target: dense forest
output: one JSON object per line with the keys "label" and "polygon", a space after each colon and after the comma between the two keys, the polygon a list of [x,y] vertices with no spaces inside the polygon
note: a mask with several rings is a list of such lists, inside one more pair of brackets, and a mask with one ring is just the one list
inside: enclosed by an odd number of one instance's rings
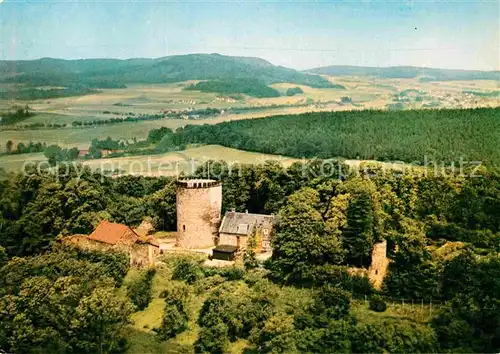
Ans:
{"label": "dense forest", "polygon": [[7,100],[18,100],[25,101],[41,99],[78,96],[83,95],[99,93],[100,91],[94,89],[87,86],[77,85],[72,84],[68,87],[64,88],[49,88],[45,89],[35,88],[24,88],[12,89],[8,91],[4,91],[0,92],[0,99]]}
{"label": "dense forest", "polygon": [[491,166],[500,163],[500,133],[500,108],[481,108],[480,109],[448,110],[377,111],[373,110],[346,112],[322,112],[232,121],[213,125],[189,125],[176,131],[164,145],[181,146],[192,143],[215,144],[250,151],[283,155],[302,158],[324,158],[339,157],[357,159],[373,159],[381,161],[401,161],[419,164],[431,163],[448,164],[453,162],[458,166],[461,161],[478,161]]}
{"label": "dense forest", "polygon": [[196,90],[204,92],[213,92],[226,95],[235,94],[243,94],[254,97],[260,98],[275,97],[279,97],[280,95],[279,91],[268,86],[262,81],[255,79],[227,79],[225,80],[220,80],[204,81],[190,85],[185,88],[187,90]]}
{"label": "dense forest", "polygon": [[24,258],[16,258],[6,264],[0,260],[0,289],[0,347],[3,351],[15,353],[66,353],[91,352],[98,353],[119,352],[125,349],[126,340],[124,330],[130,320],[134,307],[130,300],[119,296],[119,288],[129,268],[128,257],[118,254],[79,251],[54,245],[52,252]]}
{"label": "dense forest", "polygon": [[[280,222],[272,243],[273,257],[260,266],[251,253],[245,255],[244,268],[213,269],[189,258],[173,259],[165,255],[164,264],[155,271],[145,270],[128,280],[128,261],[115,254],[85,253],[58,247],[56,236],[89,232],[103,218],[135,226],[145,217],[151,217],[158,230],[175,229],[175,181],[167,178],[124,177],[112,179],[78,165],[60,165],[58,170],[38,171],[34,169],[26,174],[2,174],[0,181],[0,268],[0,348],[15,352],[118,352],[133,344],[134,333],[127,333],[131,313],[147,307],[152,299],[165,302],[161,323],[154,329],[156,341],[168,340],[191,328],[196,328],[195,352],[221,353],[240,340],[245,340],[249,349],[259,352],[497,352],[500,347],[500,287],[500,176],[483,169],[473,178],[458,176],[430,176],[418,170],[388,171],[372,164],[364,164],[357,170],[348,169],[341,161],[314,160],[306,164],[297,163],[288,168],[270,162],[263,165],[228,165],[220,161],[209,161],[196,172],[196,176],[217,178],[223,182],[223,209],[280,214]],[[388,274],[380,291],[373,289],[365,276],[349,273],[349,266],[367,267],[372,244],[387,239],[391,261]],[[386,311],[386,300],[436,301],[434,312],[425,319],[414,316],[367,320],[367,311]],[[369,297],[371,310],[360,310],[360,301]],[[194,347],[182,347],[191,353]]]}
{"label": "dense forest", "polygon": [[286,93],[286,96],[294,96],[299,94],[303,94],[303,90],[299,87],[295,87],[287,89]]}

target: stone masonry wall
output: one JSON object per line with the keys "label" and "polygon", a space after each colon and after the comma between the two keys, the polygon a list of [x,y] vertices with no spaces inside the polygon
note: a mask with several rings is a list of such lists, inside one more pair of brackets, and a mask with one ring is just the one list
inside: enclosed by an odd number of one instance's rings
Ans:
{"label": "stone masonry wall", "polygon": [[186,188],[182,186],[178,186],[177,193],[177,246],[184,248],[205,248],[213,246],[221,220],[222,194],[222,187],[220,184],[207,187],[195,188]]}
{"label": "stone masonry wall", "polygon": [[142,267],[155,265],[156,258],[159,254],[159,248],[148,244],[138,244],[126,245],[122,244],[112,245],[89,239],[86,235],[76,235],[72,236],[69,236],[62,238],[62,243],[69,245],[76,246],[82,249],[105,252],[106,251],[115,251],[128,254],[132,266]]}

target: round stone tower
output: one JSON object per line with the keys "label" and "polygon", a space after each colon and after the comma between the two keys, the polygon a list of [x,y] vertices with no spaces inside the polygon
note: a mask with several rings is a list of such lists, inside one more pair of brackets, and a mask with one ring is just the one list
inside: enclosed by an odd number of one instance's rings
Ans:
{"label": "round stone tower", "polygon": [[214,180],[202,179],[192,179],[190,180],[178,180],[177,185],[176,203],[177,211],[177,239],[176,246],[184,248],[205,248],[214,246],[214,242],[217,235],[221,220],[222,194],[222,183]]}

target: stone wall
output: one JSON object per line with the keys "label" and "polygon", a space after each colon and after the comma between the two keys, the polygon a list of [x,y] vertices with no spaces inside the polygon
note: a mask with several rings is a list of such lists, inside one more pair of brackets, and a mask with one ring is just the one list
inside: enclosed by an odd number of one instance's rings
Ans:
{"label": "stone wall", "polygon": [[219,183],[206,183],[200,182],[195,184],[179,183],[177,190],[177,246],[184,248],[207,248],[213,246],[218,233],[218,229],[221,221],[222,195],[222,185]]}
{"label": "stone wall", "polygon": [[[223,245],[228,245],[240,247],[240,249],[246,249],[247,244],[248,240],[248,236],[244,235],[239,235],[224,233],[220,233],[219,236],[219,240],[218,244]],[[239,238],[239,245],[238,242],[238,236]]]}
{"label": "stone wall", "polygon": [[74,235],[62,238],[62,243],[67,245],[76,246],[80,248],[95,251],[99,251],[103,252],[110,251],[120,252],[128,254],[132,266],[142,267],[155,265],[157,256],[160,254],[159,247],[148,244],[136,243],[128,245],[124,244],[119,244],[113,245],[89,239],[86,235]]}

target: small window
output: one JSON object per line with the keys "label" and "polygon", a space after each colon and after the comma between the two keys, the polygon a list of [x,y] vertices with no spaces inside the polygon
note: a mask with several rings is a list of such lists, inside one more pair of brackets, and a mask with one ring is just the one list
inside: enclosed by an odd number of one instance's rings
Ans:
{"label": "small window", "polygon": [[186,226],[184,224],[183,226],[183,231],[187,230],[186,229]]}
{"label": "small window", "polygon": [[269,231],[268,229],[263,229],[263,233],[266,237],[268,235]]}

